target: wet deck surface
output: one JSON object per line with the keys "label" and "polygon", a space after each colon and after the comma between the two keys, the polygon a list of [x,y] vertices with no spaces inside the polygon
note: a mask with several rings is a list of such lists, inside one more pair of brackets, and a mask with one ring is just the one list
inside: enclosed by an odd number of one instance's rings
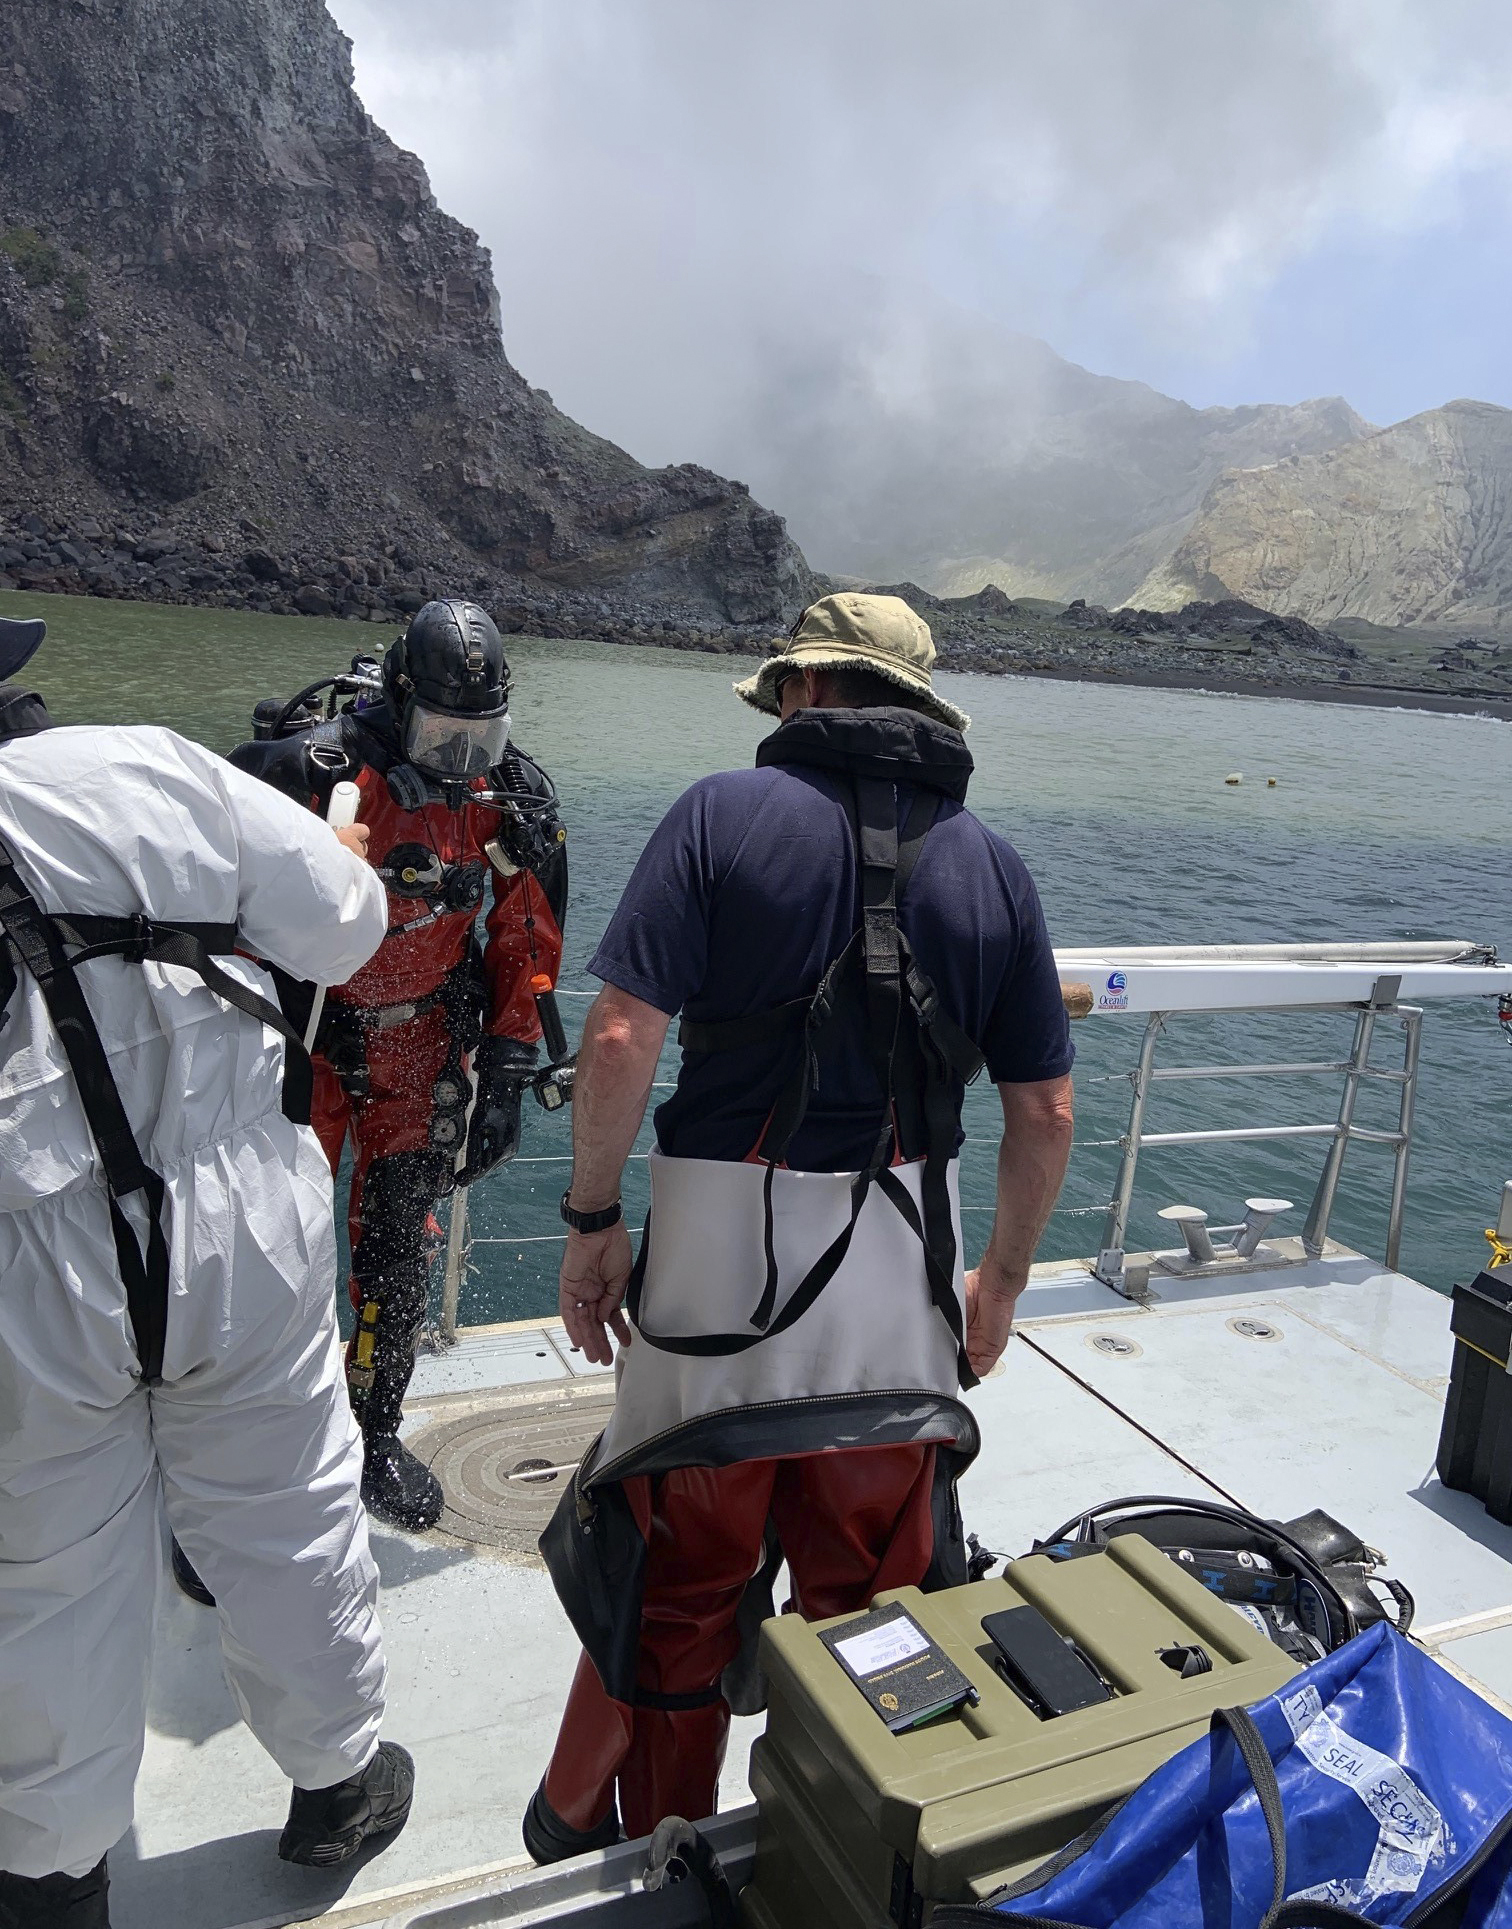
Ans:
{"label": "wet deck surface", "polygon": [[[984,1451],[961,1487],[966,1523],[993,1550],[1015,1555],[1087,1504],[1139,1492],[1202,1493],[1281,1518],[1322,1505],[1381,1550],[1417,1597],[1421,1627],[1445,1627],[1442,1652],[1496,1695],[1512,1699],[1512,1530],[1491,1522],[1477,1502],[1441,1488],[1432,1469],[1452,1344],[1445,1298],[1343,1251],[1316,1262],[1198,1283],[1154,1278],[1155,1302],[1136,1308],[1074,1266],[1038,1269],[1003,1369],[970,1397],[983,1426]],[[528,1553],[533,1509],[550,1510],[553,1482],[509,1479],[509,1425],[563,1412],[566,1432],[596,1427],[610,1383],[569,1354],[559,1325],[543,1322],[468,1332],[452,1353],[420,1361],[406,1431],[448,1438],[496,1425],[501,1446],[478,1454],[467,1532],[487,1539],[375,1529],[391,1675],[388,1733],[415,1753],[418,1783],[411,1823],[387,1851],[331,1876],[287,1867],[274,1854],[288,1787],[238,1720],[221,1675],[215,1617],[164,1587],[149,1735],[133,1833],[110,1857],[115,1929],[252,1929],[320,1917],[345,1929],[395,1916],[445,1882],[486,1889],[520,1858],[519,1819],[547,1759],[577,1650],[544,1572]],[[721,1806],[742,1802],[753,1720],[735,1723]],[[487,1501],[502,1492],[500,1527]]]}

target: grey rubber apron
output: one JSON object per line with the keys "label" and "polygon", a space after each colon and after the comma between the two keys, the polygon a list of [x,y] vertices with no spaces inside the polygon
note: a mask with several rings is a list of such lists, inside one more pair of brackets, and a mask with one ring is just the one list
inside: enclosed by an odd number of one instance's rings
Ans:
{"label": "grey rubber apron", "polygon": [[[957,1339],[933,1302],[921,1241],[887,1195],[877,1186],[868,1191],[843,1258],[825,1288],[799,1320],[741,1353],[703,1356],[636,1341],[618,1353],[616,1406],[598,1448],[598,1464],[606,1467],[655,1435],[723,1410],[860,1391],[922,1391],[954,1398],[959,1384]],[[669,1157],[654,1151],[649,1162],[652,1204],[638,1317],[644,1328],[678,1334],[717,1334],[737,1329],[761,1299],[765,1284],[765,1167],[756,1164]],[[776,1327],[796,1285],[849,1224],[855,1175],[783,1170],[771,1175],[771,1230],[779,1283],[772,1324]],[[965,1318],[955,1159],[947,1176],[957,1259],[951,1286]],[[890,1169],[922,1214],[922,1161]]]}

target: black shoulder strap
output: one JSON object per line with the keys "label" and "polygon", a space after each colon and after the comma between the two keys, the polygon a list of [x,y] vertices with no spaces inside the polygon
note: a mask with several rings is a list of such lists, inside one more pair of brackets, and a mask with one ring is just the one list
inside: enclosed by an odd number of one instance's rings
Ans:
{"label": "black shoulder strap", "polygon": [[236,925],[156,920],[141,914],[129,917],[69,913],[57,915],[49,921],[64,946],[79,946],[69,961],[71,968],[102,956],[117,955],[128,963],[152,963],[192,970],[218,998],[280,1034],[286,1046],[282,1110],[293,1123],[309,1124],[313,1081],[312,1062],[301,1035],[278,1006],[231,977],[215,963],[215,956],[236,953],[239,935]]}
{"label": "black shoulder strap", "polygon": [[[114,955],[129,963],[149,962],[193,970],[217,997],[279,1033],[286,1041],[283,1111],[297,1123],[309,1123],[312,1065],[301,1038],[276,1006],[234,979],[215,963],[213,954],[230,955],[237,947],[235,925],[163,922],[140,914],[129,917],[44,913],[18,873],[9,850],[0,841],[0,992],[8,1000],[20,962],[36,979],[65,1052],[105,1174],[113,1236],[144,1381],[155,1385],[161,1377],[169,1287],[169,1259],[162,1221],[165,1193],[163,1179],[143,1160],[75,967],[83,961]],[[148,1217],[146,1253],[119,1202],[137,1192],[143,1195]]]}
{"label": "black shoulder strap", "polygon": [[[645,1342],[661,1350],[692,1357],[727,1357],[742,1353],[795,1325],[834,1277],[848,1251],[871,1186],[877,1183],[922,1245],[930,1294],[955,1339],[961,1384],[973,1386],[955,1280],[956,1244],[947,1183],[958,1123],[950,1086],[951,1076],[973,1076],[981,1061],[964,1070],[970,1043],[953,1027],[966,1049],[957,1055],[934,1043],[933,1025],[942,1016],[932,986],[916,965],[898,923],[898,906],[939,809],[939,794],[919,787],[899,835],[897,794],[890,780],[857,777],[848,809],[860,871],[861,917],[856,933],[826,971],[812,999],[795,1001],[747,1019],[682,1028],[681,1042],[694,1051],[732,1049],[803,1028],[800,1058],[773,1107],[759,1150],[766,1164],[764,1191],[765,1285],[748,1332],[681,1336],[651,1334],[641,1322],[641,1300],[652,1234],[649,1216],[627,1293],[627,1311]],[[854,989],[864,998],[868,1047],[885,1100],[878,1135],[865,1168],[852,1179],[850,1219],[773,1318],[779,1284],[773,1234],[772,1190],[775,1172],[802,1122],[815,1081],[817,1040],[841,998]],[[905,1186],[888,1170],[894,1142],[894,1097],[902,1058],[912,1063],[913,1053],[899,1050],[916,1032],[923,1041],[927,1157],[922,1178],[922,1218]]]}
{"label": "black shoulder strap", "polygon": [[[158,1383],[162,1369],[169,1287],[169,1258],[162,1222],[165,1191],[162,1178],[143,1161],[97,1028],[62,942],[20,877],[8,850],[0,843],[0,926],[9,947],[36,979],[62,1043],[105,1174],[112,1231],[143,1379],[150,1385]],[[147,1243],[145,1255],[120,1200],[140,1192],[147,1212]]]}

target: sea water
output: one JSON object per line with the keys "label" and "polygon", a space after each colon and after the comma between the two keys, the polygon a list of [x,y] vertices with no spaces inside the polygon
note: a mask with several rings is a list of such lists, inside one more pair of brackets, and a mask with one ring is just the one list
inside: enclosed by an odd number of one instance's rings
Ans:
{"label": "sea water", "polygon": [[[973,715],[971,807],[1018,846],[1038,883],[1057,944],[1460,938],[1512,948],[1506,802],[1512,794],[1512,725],[1478,717],[1015,678],[942,676],[941,688]],[[701,773],[747,763],[768,724],[730,693],[743,659],[565,641],[510,640],[515,735],[554,775],[568,828],[572,889],[562,986],[573,1035],[594,988],[585,968],[638,853],[666,806]],[[32,676],[61,722],[163,722],[223,752],[248,733],[251,704],[342,668],[358,650],[381,651],[393,632],[380,626],[12,594],[0,596],[0,615],[44,615],[51,631]],[[1477,1271],[1503,1179],[1512,1176],[1512,1053],[1486,1000],[1428,1006],[1402,1264],[1440,1289]],[[473,1260],[460,1307],[464,1321],[513,1318],[553,1307],[570,1124],[528,1106],[521,1157],[473,1190]],[[1241,1218],[1246,1194],[1296,1200],[1276,1230],[1299,1231],[1325,1149],[1319,1140],[1150,1149],[1142,1155],[1129,1247],[1171,1243],[1155,1210],[1176,1201],[1204,1206],[1216,1224]],[[1094,1252],[1117,1161],[1142,1019],[1105,1016],[1077,1025],[1077,1152],[1041,1257]],[[1162,1064],[1337,1059],[1347,1054],[1353,1023],[1347,1013],[1174,1018]],[[1146,1119],[1147,1130],[1323,1122],[1335,1114],[1338,1080],[1273,1078],[1158,1085]],[[1348,1157],[1331,1230],[1376,1255],[1383,1248],[1390,1152],[1357,1143]],[[998,1105],[991,1087],[968,1093],[962,1187],[969,1258],[975,1259],[990,1227]],[[1394,1125],[1395,1087],[1366,1088],[1360,1123]],[[643,1162],[627,1175],[627,1213],[638,1227],[646,1200]],[[1401,1033],[1381,1027],[1376,1059],[1390,1063]],[[676,1075],[672,1045],[657,1077]]]}

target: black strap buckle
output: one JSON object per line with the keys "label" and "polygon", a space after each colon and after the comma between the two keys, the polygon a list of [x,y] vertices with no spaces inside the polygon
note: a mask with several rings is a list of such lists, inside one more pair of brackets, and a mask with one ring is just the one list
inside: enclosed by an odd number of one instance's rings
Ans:
{"label": "black strap buckle", "polygon": [[121,956],[125,962],[137,965],[144,963],[155,941],[155,932],[153,922],[147,915],[139,912],[130,915],[128,921],[132,934],[122,947]]}

